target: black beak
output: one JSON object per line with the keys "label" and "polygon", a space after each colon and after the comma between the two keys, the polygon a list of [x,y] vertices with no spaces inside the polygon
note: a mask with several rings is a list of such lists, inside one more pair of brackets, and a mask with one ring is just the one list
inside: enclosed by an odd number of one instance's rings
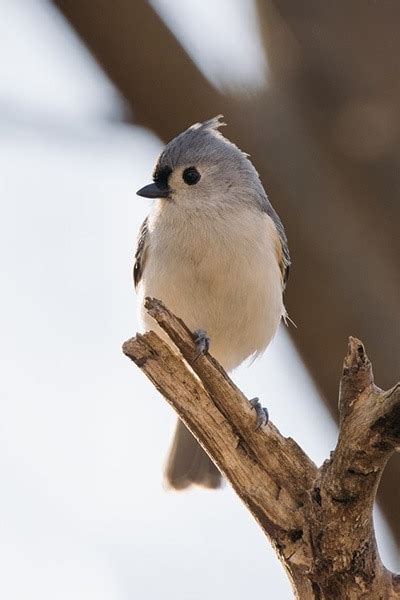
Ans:
{"label": "black beak", "polygon": [[164,187],[160,187],[155,183],[147,185],[137,191],[137,195],[147,198],[165,198],[169,196],[170,191],[168,187],[162,186]]}

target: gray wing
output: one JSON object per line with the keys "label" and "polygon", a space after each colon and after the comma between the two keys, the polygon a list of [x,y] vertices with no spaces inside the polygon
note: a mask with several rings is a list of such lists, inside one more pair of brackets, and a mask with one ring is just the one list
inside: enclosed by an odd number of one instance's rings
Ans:
{"label": "gray wing", "polygon": [[268,204],[266,207],[266,211],[273,221],[276,227],[279,237],[281,249],[280,258],[279,256],[280,267],[282,275],[283,289],[285,289],[289,274],[291,262],[287,238],[284,227],[278,215],[268,200]]}
{"label": "gray wing", "polygon": [[281,244],[282,255],[280,263],[280,266],[282,274],[283,285],[283,289],[285,289],[288,279],[291,265],[291,261],[288,244],[286,234],[284,228],[282,224],[279,219],[281,230],[278,226],[276,222],[276,224]]}
{"label": "gray wing", "polygon": [[282,285],[284,291],[288,279],[291,262],[287,238],[284,227],[277,213],[270,202],[260,180],[258,178],[259,187],[257,196],[256,196],[259,208],[271,218],[277,230],[279,241],[279,248],[277,248],[278,259],[282,277]]}
{"label": "gray wing", "polygon": [[136,289],[141,279],[143,272],[145,257],[146,243],[148,235],[148,218],[146,217],[139,231],[136,250],[135,255],[135,261],[133,271],[133,276],[135,288]]}

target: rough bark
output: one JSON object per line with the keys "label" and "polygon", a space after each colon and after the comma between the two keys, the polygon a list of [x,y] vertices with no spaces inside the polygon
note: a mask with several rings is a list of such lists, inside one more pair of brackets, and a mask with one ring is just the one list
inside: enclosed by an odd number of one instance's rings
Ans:
{"label": "rough bark", "polygon": [[191,333],[182,321],[175,316],[158,300],[147,298],[145,307],[180,352],[175,351],[152,331],[138,335],[124,343],[123,351],[145,373],[176,411],[214,461],[271,541],[290,578],[296,597],[302,600],[315,599],[374,599],[387,600],[400,597],[400,579],[381,564],[375,539],[372,516],[372,510],[380,477],[390,456],[400,445],[400,383],[385,393],[374,384],[372,368],[362,342],[350,337],[348,352],[345,358],[339,396],[340,432],[336,448],[319,470],[293,439],[283,437],[271,422],[259,431],[254,431],[255,415],[249,402],[213,357],[208,354],[199,356]]}

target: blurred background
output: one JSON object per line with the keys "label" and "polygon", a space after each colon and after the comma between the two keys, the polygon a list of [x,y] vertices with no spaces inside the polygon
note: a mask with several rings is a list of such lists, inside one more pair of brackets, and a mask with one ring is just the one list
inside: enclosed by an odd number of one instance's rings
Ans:
{"label": "blurred background", "polygon": [[[0,7],[0,184],[2,208],[0,221],[1,319],[0,526],[1,598],[91,600],[241,598],[260,591],[277,600],[292,598],[287,578],[266,539],[228,486],[216,493],[196,489],[182,494],[163,491],[161,470],[175,416],[144,377],[121,353],[121,344],[138,330],[131,269],[137,231],[151,205],[134,192],[148,182],[156,158],[164,143],[191,124],[223,112],[228,126],[223,133],[252,155],[271,200],[286,225],[293,261],[286,297],[288,311],[298,328],[282,329],[264,356],[249,368],[243,365],[232,376],[247,395],[261,397],[277,427],[297,440],[319,465],[335,445],[338,383],[349,334],[364,340],[380,387],[392,387],[400,374],[400,237],[398,233],[400,172],[400,72],[399,3],[352,0],[334,2],[279,0],[185,0],[113,0],[55,0],[2,0]],[[375,515],[379,545],[385,565],[396,571],[400,566],[400,461],[396,457],[386,470]]]}

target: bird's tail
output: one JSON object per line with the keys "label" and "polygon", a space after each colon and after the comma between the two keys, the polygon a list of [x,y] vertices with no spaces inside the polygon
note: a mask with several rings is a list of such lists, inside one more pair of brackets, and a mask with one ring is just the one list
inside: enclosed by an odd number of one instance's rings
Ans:
{"label": "bird's tail", "polygon": [[193,484],[209,488],[217,488],[221,486],[222,479],[219,471],[212,461],[180,419],[178,420],[174,436],[168,455],[164,473],[166,483],[168,487],[177,490],[181,490],[186,488]]}

